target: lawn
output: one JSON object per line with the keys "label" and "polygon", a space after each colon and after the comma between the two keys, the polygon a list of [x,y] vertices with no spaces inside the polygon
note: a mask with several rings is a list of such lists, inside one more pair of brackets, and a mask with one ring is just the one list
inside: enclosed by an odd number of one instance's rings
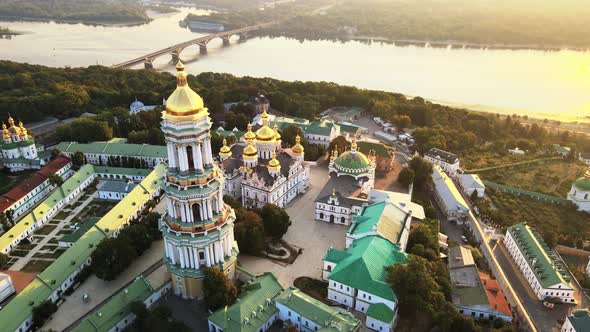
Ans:
{"label": "lawn", "polygon": [[498,226],[504,229],[511,225],[522,222],[526,222],[537,229],[541,235],[545,236],[550,233],[554,233],[558,235],[560,243],[571,246],[576,240],[581,239],[586,240],[590,239],[590,213],[578,212],[573,204],[561,205],[557,205],[544,202],[522,196],[516,196],[489,188],[486,191],[486,196],[491,200],[492,204],[491,206],[488,201],[478,201],[477,206],[482,215],[491,219]]}
{"label": "lawn", "polygon": [[519,162],[547,157],[547,156],[540,154],[536,154],[514,155],[507,152],[498,153],[485,150],[476,152],[472,152],[468,154],[460,156],[461,166],[465,169],[476,169],[488,167]]}
{"label": "lawn", "polygon": [[67,217],[71,214],[65,211],[60,211],[54,218],[54,219],[58,219],[63,220],[67,218]]}
{"label": "lawn", "polygon": [[478,173],[480,177],[485,180],[545,194],[559,197],[566,198],[573,182],[586,171],[587,165],[580,163],[572,163],[561,160],[536,164],[526,167],[520,167],[506,168]]}
{"label": "lawn", "polygon": [[50,225],[48,224],[35,231],[35,234],[40,235],[46,235],[48,234],[52,231],[58,226],[54,225]]}
{"label": "lawn", "polygon": [[23,272],[36,273],[40,273],[53,263],[53,261],[39,260],[32,259],[20,270]]}

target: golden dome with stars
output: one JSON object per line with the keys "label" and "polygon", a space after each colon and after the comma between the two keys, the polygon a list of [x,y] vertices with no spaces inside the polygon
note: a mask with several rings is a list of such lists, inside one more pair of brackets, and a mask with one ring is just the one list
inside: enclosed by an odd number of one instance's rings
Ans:
{"label": "golden dome with stars", "polygon": [[291,149],[292,153],[297,156],[303,155],[304,153],[304,148],[301,144],[301,139],[299,135],[297,135],[296,138],[296,143]]}

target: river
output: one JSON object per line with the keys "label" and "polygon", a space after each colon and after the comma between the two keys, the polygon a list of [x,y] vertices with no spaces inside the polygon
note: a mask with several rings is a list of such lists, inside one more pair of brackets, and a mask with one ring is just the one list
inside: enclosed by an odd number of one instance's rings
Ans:
{"label": "river", "polygon": [[[492,112],[527,114],[531,116],[572,121],[590,122],[590,53],[569,51],[549,52],[533,50],[488,50],[427,48],[411,46],[403,47],[378,43],[368,45],[360,42],[300,41],[283,38],[253,38],[244,43],[232,43],[231,47],[222,48],[220,39],[210,42],[208,55],[198,56],[198,47],[187,48],[181,56],[189,73],[196,74],[206,71],[225,72],[240,76],[269,77],[286,80],[330,81],[364,88],[398,92],[443,103]],[[181,12],[172,14],[152,14],[154,21],[143,25],[127,27],[92,26],[80,24],[64,24],[36,22],[0,22],[1,26],[26,33],[9,39],[0,39],[0,59],[54,66],[113,65],[202,35],[179,27],[178,23],[189,11],[207,13],[202,10],[182,8]],[[169,56],[156,59],[155,69],[173,71],[173,66],[168,64]]]}

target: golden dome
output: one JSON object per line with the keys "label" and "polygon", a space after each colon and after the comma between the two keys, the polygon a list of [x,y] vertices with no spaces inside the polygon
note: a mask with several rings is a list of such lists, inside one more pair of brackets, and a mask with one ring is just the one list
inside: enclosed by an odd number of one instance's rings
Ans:
{"label": "golden dome", "polygon": [[248,130],[244,136],[244,139],[247,141],[254,140],[256,137],[256,133],[255,135],[252,131],[252,124],[250,123],[248,123]]}
{"label": "golden dome", "polygon": [[177,116],[194,115],[201,111],[205,110],[203,99],[195,92],[190,88],[187,82],[187,75],[184,70],[184,66],[180,60],[176,66],[177,72],[177,87],[173,93],[169,97],[166,101],[166,113],[170,115]]}
{"label": "golden dome", "polygon": [[224,137],[223,142],[223,146],[221,147],[219,155],[224,157],[228,157],[231,156],[231,151],[230,147],[227,146],[227,141]]}
{"label": "golden dome", "polygon": [[257,150],[253,142],[250,142],[243,151],[243,155],[247,157],[257,157]]}
{"label": "golden dome", "polygon": [[20,135],[24,137],[26,137],[28,135],[27,130],[24,126],[22,122],[22,121],[19,120],[18,126],[19,126],[20,131]]}
{"label": "golden dome", "polygon": [[296,137],[296,143],[291,149],[293,154],[296,155],[302,155],[304,152],[304,147],[300,144],[301,140],[300,136],[298,134]]}
{"label": "golden dome", "polygon": [[275,169],[273,170],[280,169],[281,165],[279,161],[276,158],[276,152],[273,152],[272,157],[273,158],[269,161],[268,166],[269,169]]}
{"label": "golden dome", "polygon": [[273,129],[275,133],[275,138],[278,142],[279,141],[281,140],[281,136],[278,129],[278,124],[277,126],[276,122],[273,128]]}
{"label": "golden dome", "polygon": [[267,125],[264,125],[256,131],[256,138],[257,140],[266,141],[270,141],[274,139],[275,137],[275,131],[272,129]]}
{"label": "golden dome", "polygon": [[10,138],[10,134],[5,123],[2,123],[3,139],[5,140],[9,140]]}
{"label": "golden dome", "polygon": [[14,127],[15,123],[13,118],[9,115],[9,118],[8,119],[10,127]]}

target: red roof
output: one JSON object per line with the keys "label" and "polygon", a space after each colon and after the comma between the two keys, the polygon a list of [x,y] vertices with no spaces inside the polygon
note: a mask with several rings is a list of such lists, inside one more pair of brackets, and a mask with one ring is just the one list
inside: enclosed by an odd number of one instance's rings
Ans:
{"label": "red roof", "polygon": [[495,310],[506,315],[511,316],[512,314],[508,303],[496,279],[492,279],[489,275],[485,273],[479,272],[480,276],[490,303],[490,307]]}
{"label": "red roof", "polygon": [[28,178],[13,188],[8,192],[0,197],[0,211],[5,211],[17,201],[24,197],[32,190],[40,185],[47,180],[48,176],[55,173],[69,163],[70,159],[64,156],[59,156]]}
{"label": "red roof", "polygon": [[2,270],[0,273],[3,273],[9,275],[15,288],[17,294],[27,287],[37,275],[37,273],[30,273],[18,271],[6,270]]}

